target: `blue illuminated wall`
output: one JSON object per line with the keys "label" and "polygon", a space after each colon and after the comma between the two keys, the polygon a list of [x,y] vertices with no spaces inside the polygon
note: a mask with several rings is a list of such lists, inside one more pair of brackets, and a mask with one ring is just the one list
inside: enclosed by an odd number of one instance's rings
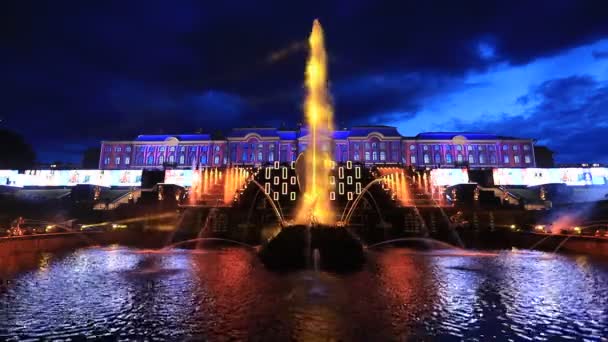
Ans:
{"label": "blue illuminated wall", "polygon": [[[520,168],[536,166],[534,154],[534,143],[532,139],[507,137],[480,133],[422,133],[414,137],[403,137],[394,126],[364,126],[334,131],[332,146],[327,146],[331,151],[335,161],[342,163],[349,160],[370,165],[396,164],[420,168],[457,167],[482,168],[509,167]],[[161,168],[168,166],[175,168],[210,167],[222,167],[230,165],[262,165],[278,161],[284,163],[296,160],[299,154],[306,150],[309,143],[307,130],[303,128],[298,130],[282,130],[274,128],[235,128],[224,139],[216,140],[205,134],[181,135],[141,135],[132,141],[103,141],[99,165],[100,169],[124,169]]]}

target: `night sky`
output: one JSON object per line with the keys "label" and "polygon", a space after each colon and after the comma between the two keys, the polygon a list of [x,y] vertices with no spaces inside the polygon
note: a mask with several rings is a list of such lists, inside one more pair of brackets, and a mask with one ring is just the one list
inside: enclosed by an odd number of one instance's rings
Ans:
{"label": "night sky", "polygon": [[210,132],[241,126],[295,126],[302,121],[303,85],[306,42],[314,18],[319,18],[324,28],[330,61],[330,76],[337,126],[380,124],[397,126],[404,136],[426,131],[478,131],[534,138],[557,152],[557,162],[608,162],[608,8],[605,1],[429,1],[384,3],[380,1],[341,0],[297,3],[290,1],[26,1],[14,0],[0,4],[0,74],[2,78],[0,126],[21,132],[35,147],[40,160],[80,162],[84,148],[98,145],[101,140],[132,139],[138,134]]}

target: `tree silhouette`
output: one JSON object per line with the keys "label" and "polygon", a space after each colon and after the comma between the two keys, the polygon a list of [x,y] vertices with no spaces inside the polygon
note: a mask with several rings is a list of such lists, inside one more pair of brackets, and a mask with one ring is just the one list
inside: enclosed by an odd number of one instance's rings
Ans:
{"label": "tree silhouette", "polygon": [[16,132],[4,129],[0,129],[0,169],[26,169],[34,167],[36,158],[36,155],[31,145],[25,141],[23,136]]}
{"label": "tree silhouette", "polygon": [[98,146],[96,147],[91,147],[86,149],[83,154],[82,165],[83,169],[97,169],[99,165],[99,161],[101,150],[102,149]]}

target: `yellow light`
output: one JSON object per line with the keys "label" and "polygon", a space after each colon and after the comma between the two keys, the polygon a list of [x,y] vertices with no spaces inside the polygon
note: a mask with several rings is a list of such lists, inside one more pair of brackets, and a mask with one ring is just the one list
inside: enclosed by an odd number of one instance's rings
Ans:
{"label": "yellow light", "polygon": [[512,229],[516,229],[516,225],[511,225],[510,228]]}
{"label": "yellow light", "polygon": [[306,179],[304,184],[303,199],[299,205],[296,220],[301,223],[309,223],[313,220],[323,224],[334,224],[335,216],[329,205],[329,194],[331,187],[329,183],[329,175],[332,163],[328,161],[332,158],[324,147],[330,141],[333,128],[333,113],[328,92],[327,71],[327,56],[324,45],[323,31],[319,21],[315,20],[313,24],[313,28],[309,38],[309,56],[305,72],[307,93],[304,105],[305,116],[310,132],[310,145],[306,150],[304,156]]}

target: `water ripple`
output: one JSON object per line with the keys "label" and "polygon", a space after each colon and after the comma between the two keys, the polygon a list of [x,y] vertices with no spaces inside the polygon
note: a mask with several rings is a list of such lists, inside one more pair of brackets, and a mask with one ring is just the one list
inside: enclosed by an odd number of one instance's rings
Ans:
{"label": "water ripple", "polygon": [[489,339],[510,340],[541,340],[568,339],[598,341],[608,335],[608,266],[603,262],[584,257],[555,255],[536,252],[451,255],[413,252],[390,248],[369,253],[369,262],[361,272],[343,275],[309,272],[278,274],[268,272],[248,250],[233,248],[208,250],[204,253],[173,252],[152,253],[122,248],[117,249],[87,248],[68,254],[47,254],[28,259],[27,265],[1,265],[0,271],[12,270],[10,281],[0,294],[0,340],[108,338],[173,340],[190,339],[224,340],[256,338],[262,340],[401,340],[431,337],[435,339],[483,341]]}

